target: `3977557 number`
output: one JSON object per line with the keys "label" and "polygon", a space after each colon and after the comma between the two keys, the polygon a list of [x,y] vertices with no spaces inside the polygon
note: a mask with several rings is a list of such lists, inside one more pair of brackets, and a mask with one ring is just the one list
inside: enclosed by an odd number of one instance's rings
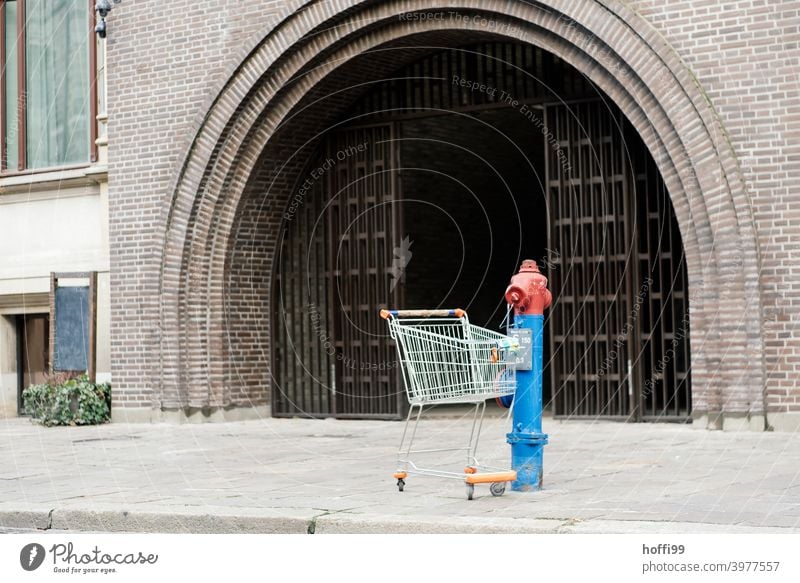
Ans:
{"label": "3977557 number", "polygon": [[778,570],[780,563],[779,561],[730,561],[728,569],[729,572],[772,572]]}

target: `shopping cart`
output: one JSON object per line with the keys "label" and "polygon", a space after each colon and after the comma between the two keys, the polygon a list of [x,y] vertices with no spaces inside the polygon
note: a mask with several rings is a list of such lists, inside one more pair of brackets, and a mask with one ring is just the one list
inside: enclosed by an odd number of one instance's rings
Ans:
{"label": "shopping cart", "polygon": [[[492,496],[503,495],[507,483],[516,479],[516,471],[483,466],[477,461],[476,455],[487,399],[513,395],[516,385],[515,373],[510,357],[520,348],[516,339],[470,324],[465,310],[381,310],[380,315],[388,321],[390,335],[396,344],[405,387],[410,406],[398,453],[398,468],[394,475],[398,488],[402,492],[409,474],[429,475],[463,480],[466,485],[468,501],[473,499],[475,484],[489,483]],[[466,447],[427,449],[412,449],[423,408],[432,404],[474,404],[468,443]],[[413,454],[466,451],[466,467],[460,472],[420,467],[411,459]],[[409,433],[412,417],[415,421]]]}

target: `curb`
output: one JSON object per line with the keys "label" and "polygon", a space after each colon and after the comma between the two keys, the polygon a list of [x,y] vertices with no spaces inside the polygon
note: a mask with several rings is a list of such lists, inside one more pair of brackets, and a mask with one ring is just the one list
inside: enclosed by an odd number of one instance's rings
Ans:
{"label": "curb", "polygon": [[231,514],[230,510],[211,513],[61,509],[46,510],[0,511],[0,527],[46,531],[152,533],[254,534],[643,534],[732,534],[739,533],[762,534],[795,534],[800,532],[797,528],[698,523],[592,519],[587,521],[545,518],[535,519],[456,517],[444,520],[432,520],[390,515],[365,515],[299,510],[295,515],[268,513]]}

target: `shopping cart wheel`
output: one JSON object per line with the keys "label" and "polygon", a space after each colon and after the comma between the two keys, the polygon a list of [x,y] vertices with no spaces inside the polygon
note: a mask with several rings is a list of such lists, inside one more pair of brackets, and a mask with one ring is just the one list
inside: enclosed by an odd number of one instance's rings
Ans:
{"label": "shopping cart wheel", "polygon": [[467,495],[467,499],[469,500],[473,500],[474,490],[474,485],[472,484],[468,484],[466,485]]}
{"label": "shopping cart wheel", "polygon": [[497,497],[503,495],[505,491],[506,487],[506,482],[495,482],[490,485],[490,491],[492,495]]}
{"label": "shopping cart wheel", "polygon": [[403,478],[397,480],[398,491],[402,492],[404,491],[405,482]]}

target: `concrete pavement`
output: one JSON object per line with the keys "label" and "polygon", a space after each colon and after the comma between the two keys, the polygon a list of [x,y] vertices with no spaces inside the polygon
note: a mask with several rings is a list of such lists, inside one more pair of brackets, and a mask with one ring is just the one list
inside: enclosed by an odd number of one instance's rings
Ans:
{"label": "concrete pavement", "polygon": [[[396,422],[280,419],[202,425],[118,424],[90,427],[43,428],[25,419],[0,420],[0,528],[146,532],[564,532],[680,533],[689,532],[800,532],[800,435],[781,433],[730,433],[704,431],[681,425],[545,420],[551,443],[545,450],[545,490],[530,494],[508,492],[500,498],[491,497],[487,487],[478,487],[475,500],[467,502],[463,483],[435,478],[411,476],[403,493],[398,493],[392,475],[402,424]],[[423,421],[418,447],[461,443],[468,421],[457,416]],[[508,422],[495,416],[485,422],[481,451],[483,463],[504,466],[509,450],[503,439]],[[450,467],[464,467],[458,458]]]}

